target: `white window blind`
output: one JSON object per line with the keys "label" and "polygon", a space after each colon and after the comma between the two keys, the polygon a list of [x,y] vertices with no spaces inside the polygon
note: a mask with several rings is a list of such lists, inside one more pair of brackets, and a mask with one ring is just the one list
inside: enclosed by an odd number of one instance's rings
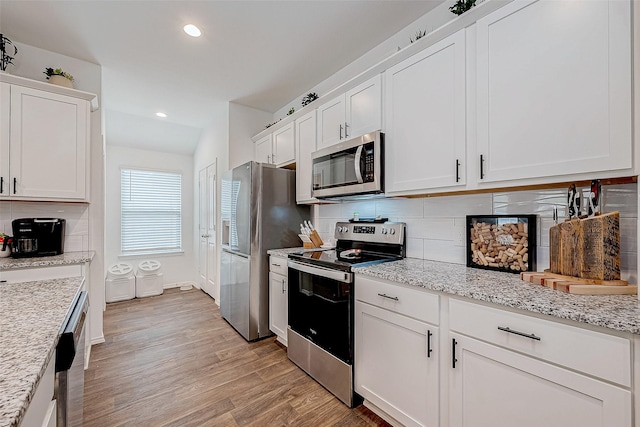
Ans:
{"label": "white window blind", "polygon": [[181,250],[181,174],[175,173],[144,170],[121,169],[121,254],[175,252]]}

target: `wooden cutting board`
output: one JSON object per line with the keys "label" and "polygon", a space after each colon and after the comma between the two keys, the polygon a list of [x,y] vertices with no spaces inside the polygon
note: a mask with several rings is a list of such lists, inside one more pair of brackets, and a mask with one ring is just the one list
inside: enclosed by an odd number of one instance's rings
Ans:
{"label": "wooden cutting board", "polygon": [[620,276],[620,245],[619,212],[613,212],[597,216],[581,219],[574,219],[552,226],[549,233],[550,271],[554,273],[572,277],[602,280],[618,280]]}
{"label": "wooden cutting board", "polygon": [[565,276],[547,272],[524,272],[520,275],[522,280],[572,294],[595,295],[637,294],[637,285],[629,285],[625,280],[605,281],[600,281],[593,279],[583,279]]}

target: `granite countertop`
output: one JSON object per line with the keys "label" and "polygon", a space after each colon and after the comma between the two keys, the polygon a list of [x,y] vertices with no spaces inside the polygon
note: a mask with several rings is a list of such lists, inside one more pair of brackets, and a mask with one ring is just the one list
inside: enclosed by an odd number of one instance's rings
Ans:
{"label": "granite countertop", "polygon": [[405,258],[404,260],[354,268],[355,273],[445,293],[469,298],[536,313],[603,327],[618,331],[640,334],[640,307],[637,295],[573,295],[523,281],[515,274],[470,268],[463,265],[425,260]]}
{"label": "granite countertop", "polygon": [[81,264],[91,261],[95,255],[95,251],[80,251],[78,252],[66,252],[63,254],[55,256],[26,258],[0,258],[0,271],[7,270],[40,267],[47,267],[65,265]]}
{"label": "granite countertop", "polygon": [[84,281],[82,277],[69,278],[17,283],[0,283],[0,427],[19,425],[51,358],[54,354],[65,317]]}

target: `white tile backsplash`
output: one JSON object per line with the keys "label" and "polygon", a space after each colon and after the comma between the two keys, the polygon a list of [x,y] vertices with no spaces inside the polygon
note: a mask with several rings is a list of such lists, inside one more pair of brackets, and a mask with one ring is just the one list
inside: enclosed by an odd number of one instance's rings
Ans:
{"label": "white tile backsplash", "polygon": [[89,250],[89,205],[80,203],[36,202],[6,201],[0,201],[0,231],[9,235],[13,234],[11,222],[15,219],[20,218],[39,217],[62,218],[66,219],[65,232],[65,241],[64,248],[65,252],[81,251],[85,251]]}
{"label": "white tile backsplash", "polygon": [[[567,189],[549,189],[514,192],[499,192],[483,194],[414,198],[387,198],[328,205],[316,205],[313,210],[316,224],[324,241],[326,235],[332,238],[336,221],[344,221],[351,218],[356,210],[362,218],[376,216],[387,217],[392,221],[401,221],[407,223],[407,257],[466,264],[466,245],[460,245],[458,233],[466,234],[466,215],[503,214],[538,214],[538,231],[537,270],[549,269],[549,229],[553,224],[553,206],[557,207],[561,219],[565,216]],[[638,207],[637,184],[603,186],[602,210],[606,212],[619,211],[621,216],[621,262],[622,278],[637,284],[637,261]],[[589,189],[585,187],[582,192],[586,196]]]}

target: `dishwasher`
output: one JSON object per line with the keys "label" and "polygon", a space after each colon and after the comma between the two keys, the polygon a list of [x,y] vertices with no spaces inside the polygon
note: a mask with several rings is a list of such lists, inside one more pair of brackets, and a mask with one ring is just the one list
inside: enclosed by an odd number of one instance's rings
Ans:
{"label": "dishwasher", "polygon": [[85,341],[85,322],[88,311],[89,304],[87,292],[82,290],[76,297],[65,319],[63,329],[56,350],[55,370],[56,374],[55,389],[55,394],[57,401],[57,427],[77,427],[83,425],[83,404]]}

